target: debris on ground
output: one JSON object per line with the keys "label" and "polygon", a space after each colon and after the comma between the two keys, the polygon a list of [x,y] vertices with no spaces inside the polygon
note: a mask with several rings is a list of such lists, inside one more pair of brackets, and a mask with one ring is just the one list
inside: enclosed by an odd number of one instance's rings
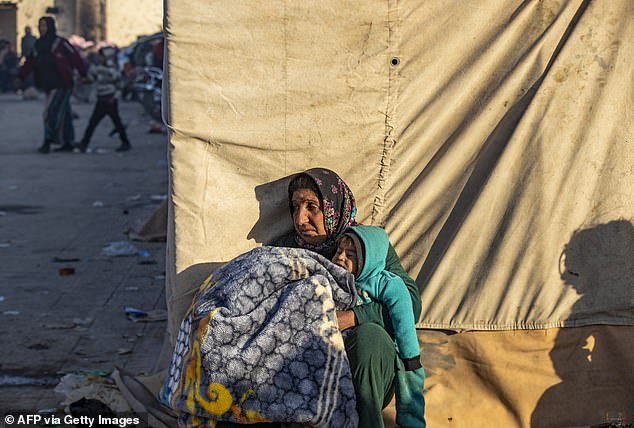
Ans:
{"label": "debris on ground", "polygon": [[154,211],[141,227],[136,230],[132,230],[128,232],[128,237],[133,240],[138,241],[165,241],[167,232],[167,220],[168,212],[167,195],[153,195],[154,201],[161,201],[160,205],[156,207]]}
{"label": "debris on ground", "polygon": [[75,268],[73,267],[62,267],[64,268],[60,268],[58,271],[59,276],[70,276],[75,274]]}
{"label": "debris on ground", "polygon": [[160,202],[167,200],[167,194],[154,194],[156,195],[151,195],[150,199],[151,201]]}
{"label": "debris on ground", "polygon": [[64,329],[72,329],[76,327],[77,326],[73,323],[59,323],[55,324],[43,324],[42,327],[49,329],[57,330]]}
{"label": "debris on ground", "polygon": [[138,254],[139,250],[135,246],[130,243],[126,241],[115,241],[117,242],[112,242],[102,248],[102,254],[106,256],[112,257],[123,256],[133,256]]}
{"label": "debris on ground", "polygon": [[167,310],[157,310],[145,311],[131,307],[126,307],[125,312],[128,319],[135,322],[151,322],[162,321],[167,320]]}
{"label": "debris on ground", "polygon": [[94,320],[94,318],[88,317],[86,318],[73,318],[73,323],[78,326],[87,326],[91,324]]}
{"label": "debris on ground", "polygon": [[23,100],[35,100],[39,99],[39,91],[34,87],[32,86],[24,90],[22,94]]}
{"label": "debris on ground", "polygon": [[91,400],[97,400],[112,410],[117,413],[130,411],[131,409],[128,403],[119,390],[114,381],[109,376],[104,376],[79,373],[69,373],[62,377],[54,391],[65,396],[61,404],[64,406],[68,406],[82,399]]}
{"label": "debris on ground", "polygon": [[[87,420],[82,418],[90,418],[90,420],[99,420],[103,417],[108,418],[113,418],[116,416],[112,409],[100,400],[82,398],[70,404],[69,403],[68,408],[70,415],[81,420]],[[92,425],[86,424],[81,426],[91,427]],[[103,424],[99,424],[100,427]]]}
{"label": "debris on ground", "polygon": [[81,375],[92,376],[102,377],[106,377],[110,376],[113,372],[113,370],[93,369],[79,369],[81,370],[77,370],[73,371],[73,373]]}
{"label": "debris on ground", "polygon": [[45,324],[40,325],[47,329],[73,329],[77,327],[84,327],[89,325],[95,320],[89,317],[84,319],[78,318],[73,318],[72,322],[68,323],[59,323],[55,324],[53,323]]}
{"label": "debris on ground", "polygon": [[58,384],[60,378],[46,375],[42,376],[34,376],[14,375],[7,373],[0,372],[0,386],[52,386]]}
{"label": "debris on ground", "polygon": [[45,350],[50,349],[50,345],[47,343],[35,343],[26,347],[28,348],[26,349],[37,350]]}
{"label": "debris on ground", "polygon": [[62,263],[79,262],[80,260],[80,258],[72,257],[60,257],[56,256],[52,258],[51,261],[57,263]]}

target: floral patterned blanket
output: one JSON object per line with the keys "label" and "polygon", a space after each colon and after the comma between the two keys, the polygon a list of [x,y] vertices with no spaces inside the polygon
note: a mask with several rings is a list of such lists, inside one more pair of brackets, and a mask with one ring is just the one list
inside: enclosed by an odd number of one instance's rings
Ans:
{"label": "floral patterned blanket", "polygon": [[336,321],[335,311],[349,309],[355,304],[354,278],[350,274],[316,253],[303,249],[258,247],[234,259],[207,279],[200,288],[181,325],[167,380],[161,393],[162,401],[179,412],[179,426],[215,427],[218,420],[247,424],[268,421],[285,422],[292,426],[354,428],[358,423],[350,369]]}

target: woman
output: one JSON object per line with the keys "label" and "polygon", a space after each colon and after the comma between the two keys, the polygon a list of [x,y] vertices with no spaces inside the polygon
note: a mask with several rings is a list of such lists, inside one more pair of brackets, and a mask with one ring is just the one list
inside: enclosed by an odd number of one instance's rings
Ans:
{"label": "woman", "polygon": [[83,61],[73,46],[64,38],[57,36],[55,22],[52,17],[45,16],[39,19],[38,26],[40,37],[35,43],[34,48],[24,64],[19,71],[18,78],[22,80],[34,71],[36,87],[46,93],[46,105],[44,113],[44,143],[37,149],[41,153],[49,153],[51,144],[58,143],[62,146],[55,151],[73,151],[74,133],[70,103],[73,85],[73,70],[76,69],[82,76],[86,77],[86,71]]}
{"label": "woman", "polygon": [[[351,310],[338,312],[339,327],[342,331],[354,327],[346,336],[344,340],[347,355],[350,362],[356,394],[359,417],[359,426],[364,428],[383,427],[382,409],[388,405],[393,395],[397,363],[397,357],[387,310],[382,304],[376,302],[359,306]],[[331,260],[336,249],[335,241],[347,228],[355,223],[356,208],[353,194],[345,182],[335,172],[322,168],[314,168],[299,174],[290,181],[288,189],[289,206],[295,230],[277,241],[272,245],[311,249]],[[415,319],[419,318],[421,311],[421,301],[417,285],[404,270],[396,253],[390,244],[386,261],[386,269],[402,278],[406,285],[410,294]]]}

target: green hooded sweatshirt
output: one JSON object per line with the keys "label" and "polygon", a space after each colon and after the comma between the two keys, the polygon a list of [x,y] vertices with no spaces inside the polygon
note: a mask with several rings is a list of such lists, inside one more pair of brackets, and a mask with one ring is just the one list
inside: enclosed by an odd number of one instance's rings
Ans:
{"label": "green hooded sweatshirt", "polygon": [[385,269],[386,256],[390,245],[388,236],[383,229],[373,226],[356,225],[348,229],[345,234],[351,237],[356,246],[358,271],[355,277],[355,284],[360,295],[358,300],[361,305],[373,300],[386,306],[393,325],[399,358],[397,365],[395,384],[396,404],[396,421],[398,426],[404,428],[426,428],[424,392],[425,373],[420,361],[420,354],[414,319],[414,309],[409,291],[401,278]]}
{"label": "green hooded sweatshirt", "polygon": [[357,247],[358,269],[355,279],[355,284],[361,295],[359,303],[369,303],[368,299],[362,297],[367,294],[371,299],[382,303],[387,307],[392,323],[399,356],[403,361],[406,370],[413,370],[421,368],[419,344],[417,337],[413,310],[409,292],[402,279],[396,275],[385,270],[385,262],[389,245],[389,238],[386,232],[381,228],[374,226],[357,225],[350,228],[345,234],[351,237]]}

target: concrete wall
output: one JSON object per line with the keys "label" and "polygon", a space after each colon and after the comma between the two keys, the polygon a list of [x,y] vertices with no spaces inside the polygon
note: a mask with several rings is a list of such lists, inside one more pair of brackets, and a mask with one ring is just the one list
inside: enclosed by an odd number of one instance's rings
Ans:
{"label": "concrete wall", "polygon": [[[78,6],[76,0],[55,0],[54,3],[59,13],[54,14],[56,21],[57,33],[64,37],[67,37],[72,34],[77,32],[77,28],[76,24],[77,20],[77,12]],[[39,32],[34,33],[39,37]]]}
{"label": "concrete wall", "polygon": [[[47,8],[55,6],[55,0],[40,0],[36,1],[28,0],[18,0],[13,2],[17,7],[17,15],[15,33],[16,31],[16,42],[18,53],[20,53],[20,41],[24,33],[24,26],[30,26],[35,37],[39,37],[38,26],[38,21],[40,17],[46,15]],[[60,35],[66,35],[59,29],[58,28]]]}
{"label": "concrete wall", "polygon": [[106,3],[106,32],[107,40],[115,43],[119,46],[125,46],[136,40],[138,37],[155,33],[162,30],[163,18],[163,0],[136,0],[133,2],[129,0],[108,0]]}
{"label": "concrete wall", "polygon": [[[18,0],[13,0],[6,3],[16,6],[15,26],[7,16],[5,22],[11,22],[10,28],[3,24],[3,31],[8,33],[3,37],[15,42],[19,51],[20,40],[24,33],[24,27],[28,25],[32,28],[32,34],[38,37],[37,23],[40,17],[46,15],[47,8],[56,7],[58,12],[55,16],[57,22],[58,34],[66,38],[72,34],[78,34],[90,40],[104,38],[122,47],[126,46],[141,36],[155,33],[162,30],[163,16],[163,0]],[[15,38],[10,37],[14,30]]]}
{"label": "concrete wall", "polygon": [[16,14],[15,5],[8,4],[4,4],[0,3],[0,39],[7,40],[14,46],[16,45]]}

